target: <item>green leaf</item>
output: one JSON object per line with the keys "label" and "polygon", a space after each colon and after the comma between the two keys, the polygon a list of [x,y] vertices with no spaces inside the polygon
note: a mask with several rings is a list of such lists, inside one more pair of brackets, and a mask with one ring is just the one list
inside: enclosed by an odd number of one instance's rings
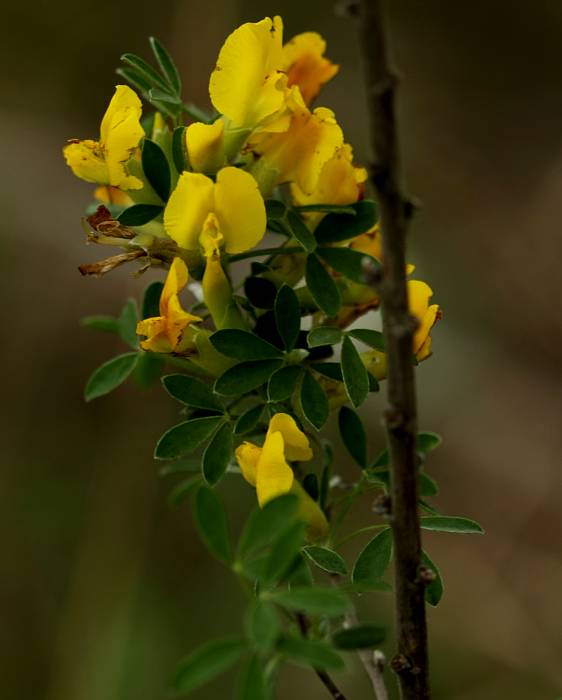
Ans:
{"label": "green leaf", "polygon": [[392,553],[392,533],[389,527],[376,535],[361,552],[355,564],[352,574],[352,582],[356,583],[371,582],[375,581],[383,576],[390,562]]}
{"label": "green leaf", "polygon": [[276,537],[272,544],[266,563],[263,583],[266,585],[272,585],[281,581],[291,568],[300,551],[303,542],[305,531],[305,524],[301,521],[297,521],[287,528]]}
{"label": "green leaf", "polygon": [[161,43],[154,37],[150,37],[149,40],[151,47],[160,68],[168,84],[176,95],[180,96],[181,92],[181,79],[178,71],[170,55]]}
{"label": "green leaf", "polygon": [[273,539],[285,528],[292,524],[298,515],[299,501],[295,495],[289,493],[267,502],[263,508],[256,508],[249,517],[241,536],[238,547],[238,556],[242,559],[262,548],[270,544]]}
{"label": "green leaf", "polygon": [[282,360],[264,360],[258,361],[242,362],[229,369],[220,376],[215,382],[214,391],[219,394],[230,396],[246,394],[258,388],[268,381],[270,376],[282,365]]}
{"label": "green leaf", "polygon": [[245,361],[274,359],[282,356],[282,352],[269,342],[250,332],[239,329],[226,329],[217,331],[210,336],[210,340],[215,349],[225,356]]}
{"label": "green leaf", "polygon": [[126,380],[133,370],[136,364],[138,357],[138,352],[132,352],[119,355],[104,363],[94,371],[87,383],[85,390],[85,400],[89,401],[109,393],[115,389]]}
{"label": "green leaf", "polygon": [[418,477],[419,481],[419,486],[420,496],[425,497],[430,497],[438,495],[439,491],[439,487],[435,480],[430,477],[425,473],[421,472]]}
{"label": "green leaf", "polygon": [[268,385],[268,397],[269,401],[283,401],[291,397],[294,391],[301,372],[301,367],[297,365],[290,365],[279,369],[271,375]]}
{"label": "green leaf", "polygon": [[383,333],[379,331],[367,329],[354,329],[347,331],[347,334],[358,340],[368,346],[381,351],[385,351],[385,342]]}
{"label": "green leaf", "polygon": [[369,390],[369,376],[358,352],[350,339],[346,336],[343,340],[341,354],[341,363],[342,373],[346,391],[353,405],[357,407],[361,405],[367,397]]}
{"label": "green leaf", "polygon": [[159,281],[154,281],[146,288],[143,299],[142,310],[142,317],[143,319],[160,316],[159,303],[164,284]]}
{"label": "green leaf", "polygon": [[134,299],[129,299],[123,308],[118,319],[119,327],[119,334],[122,340],[135,350],[138,349],[139,341],[136,331],[138,320],[138,312],[136,302]]}
{"label": "green leaf", "polygon": [[422,529],[430,530],[440,532],[468,534],[484,534],[483,528],[475,521],[464,517],[450,516],[424,516],[420,518],[420,525]]}
{"label": "green leaf", "polygon": [[432,451],[441,445],[443,439],[438,434],[431,432],[419,432],[416,439],[416,450],[425,456]]}
{"label": "green leaf", "polygon": [[290,660],[306,667],[311,667],[315,669],[340,669],[344,667],[344,663],[340,656],[334,651],[332,647],[325,642],[321,641],[288,636],[282,638],[278,644],[277,651],[282,654]]}
{"label": "green leaf", "polygon": [[133,378],[137,385],[143,388],[147,388],[153,385],[160,377],[165,365],[163,358],[150,352],[143,352],[139,354],[138,360],[133,373]]}
{"label": "green leaf", "polygon": [[300,304],[297,296],[293,289],[286,284],[283,284],[277,293],[274,305],[275,321],[277,329],[287,351],[289,351],[293,349],[298,338],[300,330],[301,320]]}
{"label": "green leaf", "polygon": [[185,131],[186,127],[182,126],[179,126],[174,129],[172,141],[172,155],[174,164],[177,170],[180,174],[188,168],[187,160],[187,156],[185,142]]}
{"label": "green leaf", "polygon": [[[164,80],[153,67],[141,58],[131,53],[126,53],[121,56],[122,61],[134,69],[136,74],[140,75],[145,85],[152,87],[157,87],[165,91],[169,90],[168,86]],[[148,92],[145,87],[143,91]]]}
{"label": "green leaf", "polygon": [[347,566],[343,558],[336,552],[330,548],[311,545],[303,548],[303,550],[309,559],[321,569],[329,573],[343,575],[347,575]]}
{"label": "green leaf", "polygon": [[177,108],[181,105],[181,99],[177,95],[173,95],[168,92],[163,91],[156,88],[152,88],[149,92],[149,97],[151,102],[159,101],[173,105]]}
{"label": "green leaf", "polygon": [[318,501],[319,497],[319,485],[317,475],[313,473],[309,473],[304,476],[302,481],[302,485],[307,494],[315,501]]}
{"label": "green leaf", "polygon": [[359,649],[367,649],[376,647],[386,639],[386,629],[381,626],[369,623],[361,623],[354,626],[340,630],[333,635],[332,640],[334,646],[342,650],[351,651]]}
{"label": "green leaf", "polygon": [[87,328],[104,332],[117,333],[119,332],[119,322],[115,317],[107,315],[92,315],[81,319],[80,325]]}
{"label": "green leaf", "polygon": [[281,630],[281,627],[276,609],[271,603],[261,600],[257,600],[252,607],[249,608],[246,618],[246,628],[248,637],[257,650],[266,653],[273,647]]}
{"label": "green leaf", "polygon": [[278,220],[284,219],[287,211],[286,205],[282,201],[273,199],[267,199],[265,203],[267,219]]}
{"label": "green leaf", "polygon": [[433,571],[435,575],[435,580],[425,587],[425,598],[428,603],[433,606],[437,606],[443,596],[444,586],[443,580],[439,569],[426,552],[422,550],[421,560],[423,565],[427,567]]}
{"label": "green leaf", "polygon": [[309,348],[313,348],[322,346],[338,344],[342,339],[342,332],[339,328],[327,326],[321,326],[311,330],[307,336],[307,343]]}
{"label": "green leaf", "polygon": [[371,200],[362,200],[352,205],[356,215],[341,214],[331,213],[322,219],[315,231],[315,235],[316,239],[320,245],[348,240],[368,231],[373,227],[376,222],[377,216],[377,211],[375,203]]}
{"label": "green leaf", "polygon": [[194,504],[194,516],[199,533],[203,541],[214,556],[221,561],[227,564],[231,561],[231,551],[227,519],[225,508],[215,491],[206,485],[201,485],[196,494]]}
{"label": "green leaf", "polygon": [[189,478],[175,485],[168,497],[168,501],[171,506],[178,506],[185,501],[190,494],[201,484],[201,479],[200,474]]}
{"label": "green leaf", "polygon": [[338,417],[338,424],[343,443],[354,460],[358,463],[361,468],[366,468],[367,464],[367,442],[366,433],[362,422],[358,414],[347,406],[343,406],[340,410]]}
{"label": "green leaf", "polygon": [[304,587],[294,587],[289,590],[278,590],[268,595],[268,599],[283,607],[315,615],[322,615],[330,617],[336,617],[344,614],[350,610],[350,601],[346,594],[335,588],[331,588],[315,586],[308,586]]}
{"label": "green leaf", "polygon": [[365,270],[364,266],[367,261],[376,268],[380,268],[381,266],[378,260],[371,256],[356,250],[350,248],[336,247],[321,247],[317,249],[318,255],[332,268],[347,278],[357,283],[364,285],[368,283],[365,277]]}
{"label": "green leaf", "polygon": [[216,485],[224,475],[233,455],[233,429],[231,423],[224,423],[217,431],[205,450],[202,460],[202,468],[203,474],[207,483],[212,486]]}
{"label": "green leaf", "polygon": [[256,654],[247,663],[242,672],[237,696],[238,700],[269,700],[271,696],[268,687],[265,675],[265,666],[260,656]]}
{"label": "green leaf", "polygon": [[153,220],[163,212],[163,207],[159,205],[145,204],[134,204],[123,211],[117,218],[118,221],[125,226],[130,226],[132,227],[141,226]]}
{"label": "green leaf", "polygon": [[208,439],[224,419],[220,416],[214,416],[188,420],[174,426],[164,433],[157,443],[154,455],[155,459],[175,459],[183,456],[193,451]]}
{"label": "green leaf", "polygon": [[329,317],[335,317],[341,305],[341,296],[334,280],[321,263],[317,255],[311,253],[307,258],[305,278],[308,288],[315,302],[322,311]]}
{"label": "green leaf", "polygon": [[321,204],[310,204],[306,205],[301,205],[294,208],[300,212],[318,212],[329,213],[346,214],[354,216],[356,215],[356,211],[352,206]]}
{"label": "green leaf", "polygon": [[162,378],[163,386],[169,395],[188,406],[223,413],[224,408],[220,400],[215,396],[210,388],[202,382],[196,379],[183,374],[172,374]]}
{"label": "green leaf", "polygon": [[115,72],[122,77],[141,93],[147,95],[151,88],[150,83],[143,74],[131,67],[118,67]]}
{"label": "green leaf", "polygon": [[336,362],[316,362],[311,365],[311,369],[312,369],[322,375],[334,380],[338,381],[343,382],[343,378],[340,364]]}
{"label": "green leaf", "polygon": [[309,371],[305,371],[301,387],[300,401],[304,415],[311,425],[319,431],[327,420],[329,415],[329,406],[326,394],[321,386]]}
{"label": "green leaf", "polygon": [[301,217],[293,210],[289,210],[287,216],[287,222],[291,233],[307,252],[313,252],[317,246],[315,237]]}
{"label": "green leaf", "polygon": [[166,202],[170,194],[171,178],[169,165],[166,157],[161,147],[155,142],[145,137],[142,152],[142,167],[145,175],[150,184],[161,199]]}
{"label": "green leaf", "polygon": [[174,688],[176,692],[184,694],[190,693],[208,682],[234,665],[240,658],[246,647],[244,640],[233,638],[218,639],[207,643],[187,656],[180,664],[174,680]]}
{"label": "green leaf", "polygon": [[237,435],[241,435],[253,430],[261,418],[264,407],[263,403],[251,408],[239,416],[234,427],[234,433]]}

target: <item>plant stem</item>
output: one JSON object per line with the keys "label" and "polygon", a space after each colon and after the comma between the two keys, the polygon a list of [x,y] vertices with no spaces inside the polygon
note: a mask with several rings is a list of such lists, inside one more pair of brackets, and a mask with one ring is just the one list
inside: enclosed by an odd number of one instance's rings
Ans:
{"label": "plant stem", "polygon": [[290,254],[304,252],[300,246],[283,247],[278,247],[266,248],[249,251],[242,253],[230,255],[228,257],[228,262],[230,263],[256,257],[261,257],[269,255],[275,255]]}
{"label": "plant stem", "polygon": [[[360,34],[365,63],[367,96],[369,105],[371,139],[375,160],[371,178],[380,204],[383,247],[383,277],[380,290],[388,363],[388,408],[386,412],[387,436],[391,461],[391,524],[393,532],[395,559],[395,589],[398,653],[391,665],[398,672],[402,700],[429,700],[427,633],[423,584],[419,576],[421,545],[418,508],[417,463],[415,449],[415,440],[417,428],[415,378],[412,360],[412,342],[416,325],[409,312],[406,276],[405,239],[412,208],[400,190],[400,169],[395,110],[395,90],[397,79],[390,66],[383,17],[382,0],[360,0]],[[373,271],[373,285],[378,282]]]}
{"label": "plant stem", "polygon": [[[315,669],[316,674],[328,691],[334,700],[346,700],[345,696],[339,689],[329,674],[325,671],[319,669]],[[308,633],[310,626],[310,622],[307,616],[302,613],[297,613],[297,621],[301,634],[304,638],[308,638]]]}

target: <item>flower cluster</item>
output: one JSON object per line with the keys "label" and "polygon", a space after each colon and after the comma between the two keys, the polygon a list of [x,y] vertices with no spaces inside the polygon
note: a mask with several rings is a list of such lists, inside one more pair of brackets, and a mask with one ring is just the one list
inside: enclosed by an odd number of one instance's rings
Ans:
{"label": "flower cluster", "polygon": [[[120,248],[121,252],[99,263],[80,267],[83,273],[97,275],[135,259],[143,270],[156,265],[168,270],[164,285],[151,285],[140,317],[134,308],[115,321],[115,328],[131,341],[134,352],[118,357],[119,366],[101,367],[88,385],[91,398],[107,392],[134,370],[138,374],[150,356],[152,372],[172,361],[185,372],[164,377],[165,388],[189,408],[189,419],[167,431],[156,448],[156,458],[175,459],[209,443],[202,458],[202,478],[212,486],[236,463],[245,480],[255,487],[260,506],[289,491],[297,495],[311,539],[323,539],[329,528],[329,510],[315,474],[305,475],[305,464],[323,457],[313,452],[310,441],[334,410],[350,403],[357,408],[387,375],[383,334],[357,325],[358,320],[379,306],[378,292],[366,283],[365,268],[384,267],[376,203],[365,197],[367,171],[354,163],[353,153],[331,108],[312,105],[325,85],[339,70],[325,55],[325,41],[315,32],[302,33],[284,44],[281,17],[241,25],[225,40],[209,82],[212,115],[183,102],[180,76],[165,49],[153,40],[160,73],[136,56],[125,54],[121,73],[156,110],[143,119],[141,100],[133,88],[119,84],[101,122],[99,140],[71,140],[64,148],[64,158],[76,176],[97,186],[94,195],[98,202],[86,218],[89,240]],[[413,361],[425,360],[431,353],[431,330],[441,312],[431,301],[432,292],[427,283],[411,279],[408,284],[411,312],[418,322],[412,350]],[[233,286],[233,266],[240,260],[255,258],[241,290]],[[347,445],[363,469],[369,466],[354,445]],[[276,244],[269,248],[259,247],[267,233]],[[181,294],[186,288],[192,292],[191,309]]]}

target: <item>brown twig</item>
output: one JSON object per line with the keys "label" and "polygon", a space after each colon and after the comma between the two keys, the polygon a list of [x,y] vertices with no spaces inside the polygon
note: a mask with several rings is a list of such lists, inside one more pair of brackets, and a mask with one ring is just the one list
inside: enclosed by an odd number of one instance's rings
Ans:
{"label": "brown twig", "polygon": [[[339,689],[329,674],[325,671],[319,669],[315,669],[316,674],[328,691],[334,700],[346,700],[345,696]],[[310,622],[306,615],[302,613],[297,613],[297,621],[301,634],[304,638],[308,637],[308,633],[310,626]]]}
{"label": "brown twig", "polygon": [[388,409],[386,413],[387,435],[392,466],[391,503],[391,523],[393,532],[395,559],[395,588],[398,652],[390,665],[398,673],[402,700],[429,700],[427,637],[423,582],[418,575],[420,565],[421,543],[418,508],[417,462],[415,449],[416,429],[416,398],[414,369],[412,361],[413,335],[416,325],[409,312],[406,278],[405,238],[412,208],[400,189],[400,169],[395,110],[395,90],[397,79],[390,65],[383,19],[382,0],[361,0],[359,16],[362,47],[364,56],[370,118],[371,140],[375,158],[372,179],[380,206],[383,246],[383,278],[377,291],[381,293],[383,320],[388,360]]}

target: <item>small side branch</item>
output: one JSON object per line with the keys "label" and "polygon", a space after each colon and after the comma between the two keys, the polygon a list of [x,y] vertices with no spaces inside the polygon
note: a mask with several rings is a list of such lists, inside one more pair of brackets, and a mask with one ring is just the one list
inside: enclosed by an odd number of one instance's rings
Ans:
{"label": "small side branch", "polygon": [[[347,700],[346,696],[341,692],[331,677],[326,671],[315,669],[316,674],[328,691],[334,700]],[[310,620],[302,613],[297,613],[297,622],[302,636],[306,639],[310,626]]]}
{"label": "small side branch", "polygon": [[383,245],[383,278],[380,287],[385,338],[387,343],[389,408],[386,413],[387,435],[392,466],[391,503],[390,521],[393,529],[395,568],[396,614],[398,653],[390,664],[398,675],[403,700],[429,700],[427,637],[423,581],[419,578],[421,547],[418,506],[417,460],[415,448],[417,416],[414,368],[412,361],[413,334],[417,325],[409,312],[406,276],[406,235],[412,208],[400,189],[400,167],[395,106],[396,76],[390,65],[383,17],[382,0],[361,0],[359,16],[362,48],[365,62],[366,82],[370,116],[371,141],[375,159],[371,177],[380,207]]}

